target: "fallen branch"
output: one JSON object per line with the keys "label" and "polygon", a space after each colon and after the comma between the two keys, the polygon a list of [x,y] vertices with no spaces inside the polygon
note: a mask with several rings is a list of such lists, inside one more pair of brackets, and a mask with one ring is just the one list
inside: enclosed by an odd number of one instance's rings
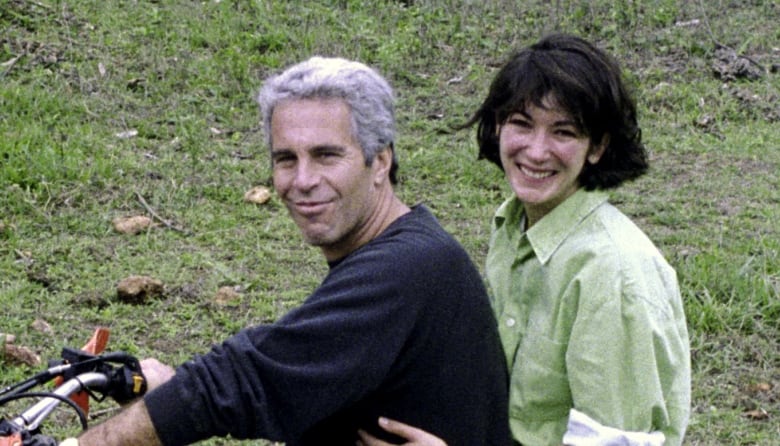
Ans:
{"label": "fallen branch", "polygon": [[28,3],[30,3],[41,8],[48,10],[52,10],[52,7],[48,5],[41,3],[37,1],[32,0],[28,0]]}
{"label": "fallen branch", "polygon": [[140,193],[136,191],[135,193],[139,201],[146,210],[148,212],[157,220],[169,229],[188,235],[190,234],[188,231],[175,225],[169,221],[163,218],[154,211],[148,204],[144,198]]}
{"label": "fallen branch", "polygon": [[699,0],[699,6],[704,20],[705,28],[709,36],[715,47],[727,50],[735,57],[744,59],[751,63],[761,70],[764,74],[768,72],[766,67],[751,57],[746,55],[740,54],[733,48],[719,41],[714,34],[714,33],[710,24],[709,17],[701,0]]}
{"label": "fallen branch", "polygon": [[5,68],[4,72],[1,74],[4,76],[8,74],[12,69],[17,62],[26,54],[22,53],[5,62],[1,63],[0,62],[0,66]]}
{"label": "fallen branch", "polygon": [[89,417],[91,421],[92,420],[98,419],[106,415],[110,415],[122,409],[122,407],[110,407],[110,408],[99,410],[93,411],[89,413]]}

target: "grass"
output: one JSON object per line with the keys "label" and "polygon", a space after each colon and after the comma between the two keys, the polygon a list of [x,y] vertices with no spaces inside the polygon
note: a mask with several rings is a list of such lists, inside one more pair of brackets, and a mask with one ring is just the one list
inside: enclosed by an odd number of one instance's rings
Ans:
{"label": "grass", "polygon": [[[482,267],[491,214],[508,192],[500,173],[486,162],[477,162],[473,133],[450,131],[476,107],[504,54],[552,30],[570,31],[594,40],[620,58],[637,93],[645,139],[653,155],[651,173],[614,193],[614,201],[646,230],[678,271],[691,333],[694,371],[694,409],[686,445],[768,445],[780,438],[780,257],[780,182],[779,81],[780,7],[773,1],[592,0],[588,1],[340,0],[300,2],[0,0],[0,303],[0,332],[16,334],[17,344],[31,347],[45,358],[56,358],[62,346],[80,346],[98,324],[112,327],[111,347],[177,364],[245,326],[274,320],[305,297],[319,282],[326,269],[318,251],[305,245],[276,197],[263,207],[242,203],[243,192],[254,185],[270,185],[270,170],[253,97],[265,76],[315,53],[360,59],[376,67],[392,81],[398,95],[400,194],[407,202],[426,202]],[[149,274],[165,282],[165,296],[142,306],[125,305],[116,299],[116,282],[132,274]],[[110,226],[113,217],[150,213],[139,199],[181,231],[161,226],[135,236],[117,235]],[[754,80],[722,71],[718,47],[727,47],[762,74]],[[38,369],[0,361],[0,386],[20,379]],[[224,306],[213,299],[220,285],[240,289],[240,300]],[[49,322],[51,333],[31,328],[36,318]],[[747,416],[759,408],[770,414],[767,420]]]}

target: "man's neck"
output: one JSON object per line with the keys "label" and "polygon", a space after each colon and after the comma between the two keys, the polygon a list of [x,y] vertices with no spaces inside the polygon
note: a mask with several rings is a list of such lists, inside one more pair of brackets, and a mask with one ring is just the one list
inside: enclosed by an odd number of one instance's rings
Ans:
{"label": "man's neck", "polygon": [[374,239],[387,229],[391,224],[403,215],[410,212],[410,208],[396,196],[391,186],[388,186],[388,189],[382,192],[370,217],[355,234],[347,240],[343,240],[337,244],[321,247],[323,254],[328,262],[333,262],[345,257],[354,250]]}

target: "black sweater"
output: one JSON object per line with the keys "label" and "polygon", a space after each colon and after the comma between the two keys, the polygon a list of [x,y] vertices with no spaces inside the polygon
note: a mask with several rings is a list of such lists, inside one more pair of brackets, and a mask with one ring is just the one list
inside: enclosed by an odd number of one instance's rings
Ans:
{"label": "black sweater", "polygon": [[159,437],[167,445],[187,444],[216,435],[284,441],[288,445],[354,445],[358,427],[378,435],[377,418],[381,415],[403,421],[441,436],[450,446],[509,445],[506,368],[495,324],[481,277],[461,246],[443,230],[428,210],[420,205],[388,227],[381,235],[331,266],[326,279],[304,303],[273,324],[244,329],[217,347],[179,367],[174,378],[144,398]]}

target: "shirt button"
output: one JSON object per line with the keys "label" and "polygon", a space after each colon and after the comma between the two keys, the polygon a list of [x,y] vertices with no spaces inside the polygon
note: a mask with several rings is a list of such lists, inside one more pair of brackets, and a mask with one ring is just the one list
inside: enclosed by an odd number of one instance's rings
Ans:
{"label": "shirt button", "polygon": [[506,319],[506,323],[507,327],[512,327],[516,324],[516,320],[515,319],[510,317]]}

